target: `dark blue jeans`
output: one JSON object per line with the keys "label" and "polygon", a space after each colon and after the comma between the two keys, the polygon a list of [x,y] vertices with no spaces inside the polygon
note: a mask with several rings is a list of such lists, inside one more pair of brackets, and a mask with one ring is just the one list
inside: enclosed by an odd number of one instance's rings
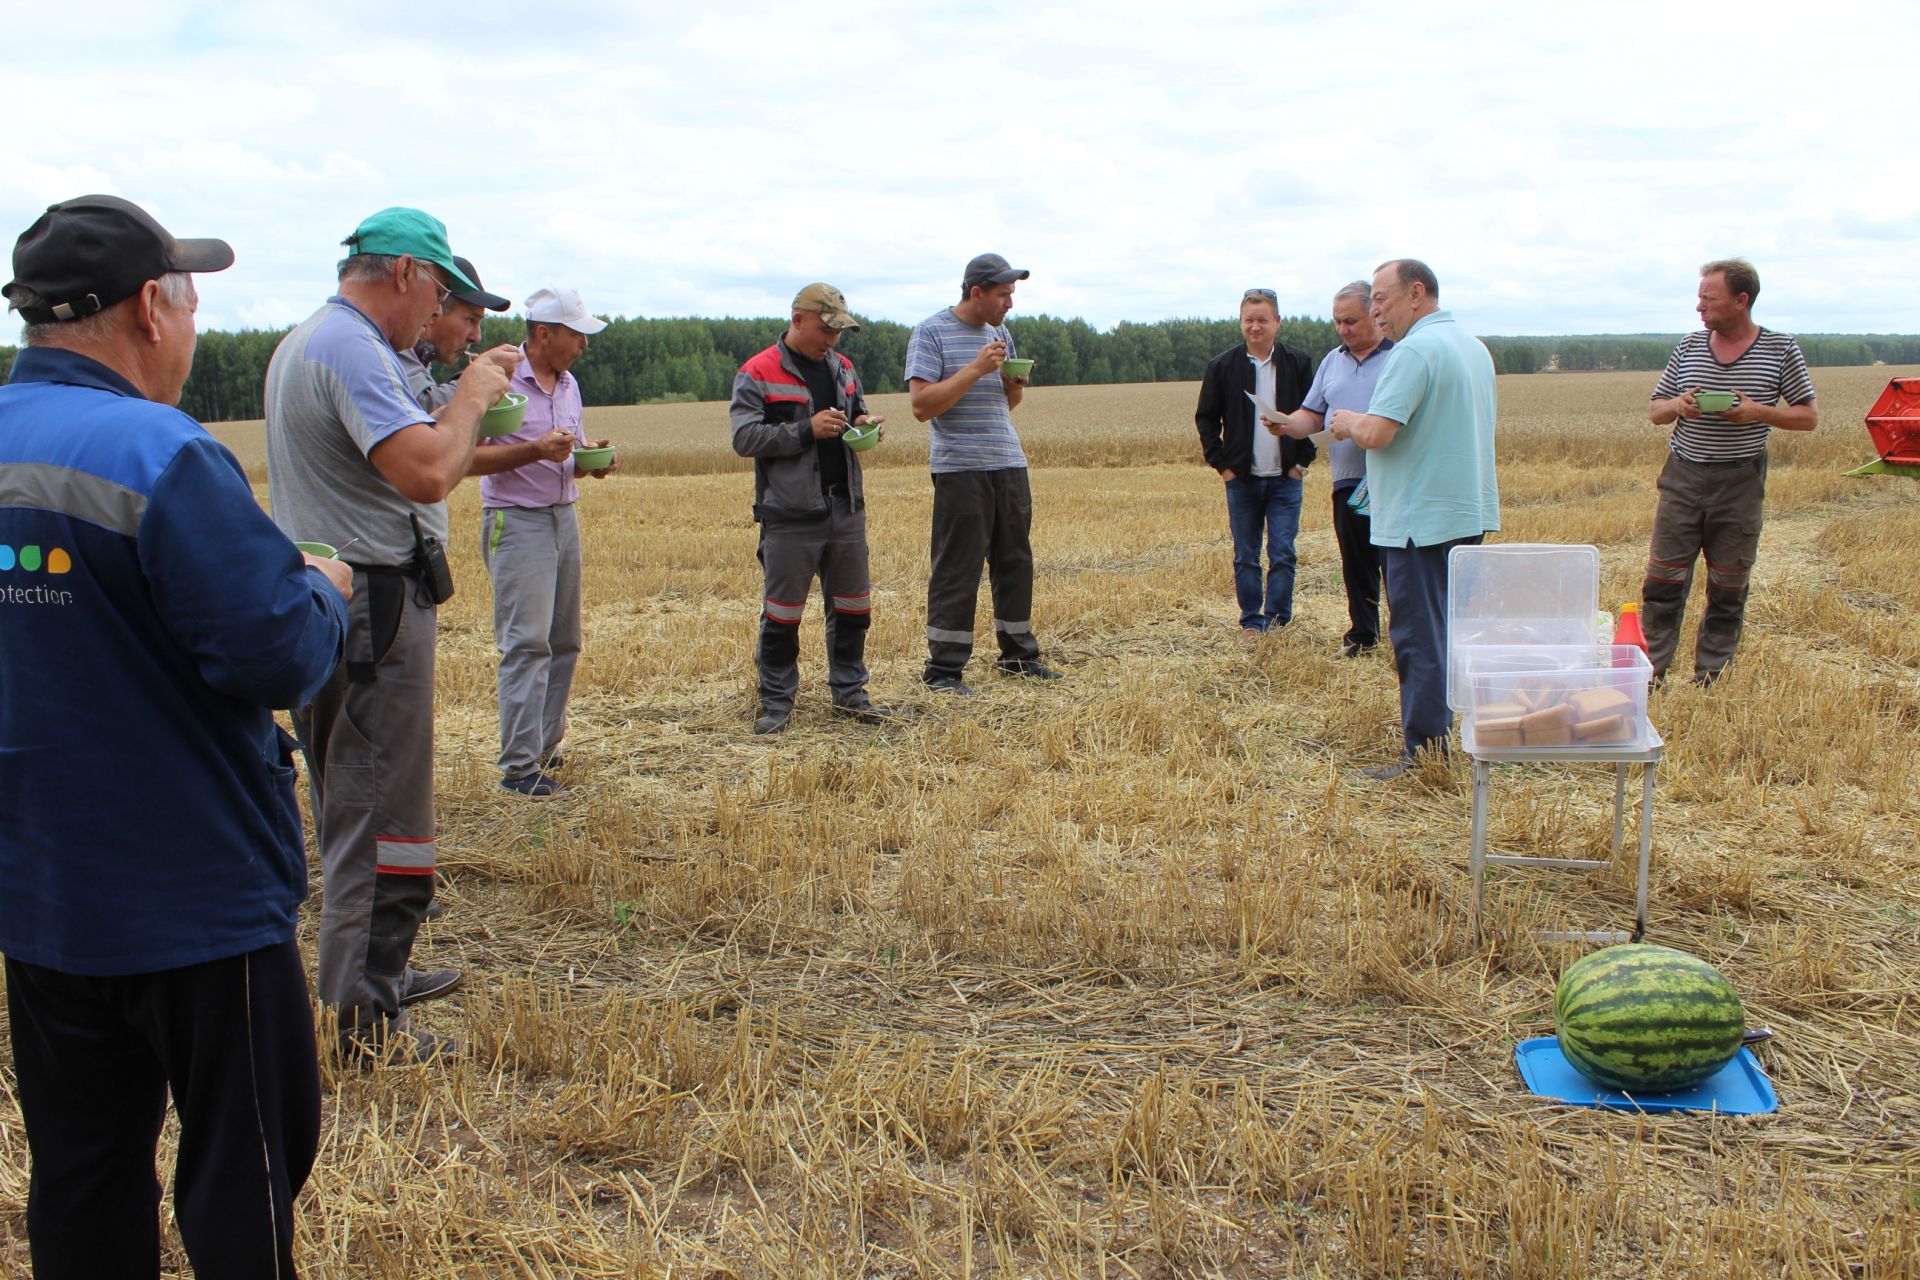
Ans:
{"label": "dark blue jeans", "polygon": [[[1244,474],[1224,483],[1234,550],[1234,577],[1242,627],[1261,631],[1290,622],[1296,568],[1295,541],[1300,521],[1303,481],[1285,476],[1262,477]],[[1260,554],[1264,528],[1268,564],[1263,591]]]}
{"label": "dark blue jeans", "polygon": [[1405,758],[1411,759],[1427,748],[1445,754],[1453,717],[1447,698],[1448,555],[1454,546],[1481,544],[1484,534],[1430,546],[1378,547],[1390,610],[1389,630],[1398,674]]}

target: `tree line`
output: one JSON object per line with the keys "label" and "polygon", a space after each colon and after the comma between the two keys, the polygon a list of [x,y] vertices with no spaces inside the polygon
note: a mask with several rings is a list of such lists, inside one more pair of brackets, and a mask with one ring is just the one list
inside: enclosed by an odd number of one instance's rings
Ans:
{"label": "tree line", "polygon": [[[587,405],[617,405],[727,399],[739,365],[772,342],[786,326],[783,318],[634,318],[617,318],[595,337],[575,368]],[[1068,385],[1199,380],[1209,358],[1241,341],[1236,319],[1185,318],[1097,329],[1083,319],[1017,315],[1008,322],[1019,354],[1036,360],[1035,385]],[[203,332],[180,406],[202,422],[263,417],[263,384],[267,362],[288,329]],[[1490,337],[1484,339],[1501,373],[1607,370],[1659,371],[1681,334]],[[844,336],[840,348],[853,360],[869,392],[904,391],[903,369],[910,327],[889,320],[863,320],[861,331]],[[1920,335],[1815,335],[1798,337],[1810,365],[1920,364]],[[1292,315],[1279,323],[1279,340],[1303,350],[1316,362],[1339,343],[1330,320]],[[522,339],[525,323],[516,317],[489,316],[484,323],[483,347]],[[0,367],[10,367],[16,348],[0,346]]]}

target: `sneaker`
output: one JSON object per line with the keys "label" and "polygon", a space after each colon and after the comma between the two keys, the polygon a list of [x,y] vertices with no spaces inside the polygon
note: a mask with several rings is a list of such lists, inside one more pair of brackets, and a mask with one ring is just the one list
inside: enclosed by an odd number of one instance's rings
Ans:
{"label": "sneaker", "polygon": [[463,980],[463,972],[457,969],[423,970],[409,965],[403,977],[398,1002],[402,1007],[447,996],[460,987]]}
{"label": "sneaker", "polygon": [[437,896],[429,902],[424,914],[424,919],[428,921],[436,921],[446,914],[447,909],[443,902]]}
{"label": "sneaker", "polygon": [[567,761],[565,756],[556,749],[546,753],[540,760],[539,767],[542,772],[552,772],[565,768]]}
{"label": "sneaker", "polygon": [[769,735],[784,731],[787,727],[790,713],[784,712],[764,712],[755,720],[752,731],[755,735]]}
{"label": "sneaker", "polygon": [[1403,776],[1414,768],[1414,762],[1404,758],[1392,764],[1363,770],[1363,776],[1371,782],[1390,782]]}
{"label": "sneaker", "polygon": [[1691,678],[1690,683],[1703,689],[1710,688],[1721,678],[1724,669],[1712,669],[1708,670],[1696,670]]}
{"label": "sneaker", "polygon": [[500,785],[505,789],[530,798],[545,798],[565,793],[565,788],[542,772],[536,771],[518,778],[504,778]]}
{"label": "sneaker", "polygon": [[862,723],[871,724],[885,723],[894,717],[895,713],[892,708],[874,705],[864,693],[846,703],[835,703],[833,707],[835,714],[854,719]]}
{"label": "sneaker", "polygon": [[973,696],[974,691],[957,676],[950,675],[926,676],[923,681],[932,691],[964,697]]}
{"label": "sneaker", "polygon": [[1264,634],[1260,629],[1247,627],[1241,629],[1239,637],[1240,644],[1245,648],[1251,649],[1257,646]]}
{"label": "sneaker", "polygon": [[1342,658],[1357,658],[1370,653],[1376,648],[1377,642],[1364,644],[1351,640],[1343,640],[1339,652]]}
{"label": "sneaker", "polygon": [[1054,680],[1062,678],[1062,674],[1051,669],[1038,659],[1000,661],[996,667],[1003,675],[1038,680]]}
{"label": "sneaker", "polygon": [[412,1029],[408,1015],[404,1010],[393,1018],[377,1017],[361,1023],[344,1016],[335,1043],[336,1054],[340,1060],[366,1069],[378,1065],[420,1065],[447,1061],[462,1055],[464,1047],[457,1038]]}

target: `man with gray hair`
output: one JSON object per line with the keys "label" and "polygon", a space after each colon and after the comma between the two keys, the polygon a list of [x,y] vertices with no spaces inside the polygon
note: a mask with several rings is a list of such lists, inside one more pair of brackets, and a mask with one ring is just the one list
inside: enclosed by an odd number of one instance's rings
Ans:
{"label": "man with gray hair", "polygon": [[280,343],[268,367],[265,399],[269,486],[274,520],[291,536],[351,548],[355,587],[344,661],[327,685],[292,717],[307,755],[316,830],[325,876],[319,943],[319,996],[338,1016],[336,1049],[351,1056],[430,1058],[452,1050],[453,1042],[411,1028],[407,1006],[451,991],[461,979],[457,969],[423,973],[408,964],[416,934],[434,895],[433,714],[436,615],[454,589],[445,558],[446,497],[467,471],[483,413],[506,390],[507,374],[494,359],[477,360],[462,374],[448,402],[429,412],[413,395],[397,353],[412,346],[454,289],[477,287],[455,264],[441,222],[414,208],[388,208],[367,218],[347,239],[338,293]]}
{"label": "man with gray hair", "polygon": [[27,322],[25,344],[0,395],[0,857],[0,953],[4,953],[14,1086],[31,1155],[25,1217],[33,1274],[45,1280],[159,1275],[161,1250],[155,1158],[170,1093],[179,1119],[173,1215],[197,1276],[293,1276],[293,1206],[319,1147],[320,1094],[311,1005],[295,927],[308,882],[290,749],[272,711],[305,702],[339,663],[352,579],[346,565],[299,552],[262,511],[236,458],[177,406],[196,351],[194,273],[225,271],[234,255],[223,240],[178,240],[142,209],[115,196],[84,196],[52,206],[17,241],[6,297]]}
{"label": "man with gray hair", "polygon": [[1402,712],[1403,748],[1400,762],[1366,771],[1369,777],[1384,782],[1401,776],[1424,753],[1446,754],[1453,718],[1447,698],[1448,555],[1455,546],[1480,544],[1485,533],[1499,529],[1499,504],[1494,450],[1497,398],[1493,361],[1485,346],[1438,306],[1438,280],[1426,263],[1396,258],[1379,266],[1371,286],[1372,318],[1394,343],[1366,411],[1337,410],[1327,420],[1329,434],[1336,441],[1350,440],[1367,451],[1372,543],[1381,549]]}
{"label": "man with gray hair", "polygon": [[1763,519],[1768,441],[1771,429],[1813,431],[1818,422],[1815,393],[1803,353],[1793,337],[1758,326],[1750,314],[1761,285],[1755,268],[1742,258],[1709,262],[1701,268],[1696,307],[1704,329],[1681,340],[1652,392],[1649,419],[1653,425],[1674,424],[1662,473],[1643,593],[1642,625],[1655,680],[1663,680],[1675,656],[1695,562],[1704,555],[1708,572],[1706,609],[1699,625],[1694,656],[1694,681],[1712,684],[1732,658],[1743,630],[1744,610]]}
{"label": "man with gray hair", "polygon": [[[1336,292],[1332,306],[1333,321],[1342,345],[1325,355],[1297,412],[1265,418],[1265,426],[1278,434],[1302,438],[1324,431],[1326,414],[1343,410],[1365,412],[1394,343],[1380,332],[1370,313],[1371,286],[1365,281],[1353,281]],[[1342,639],[1341,656],[1354,657],[1371,650],[1379,641],[1380,559],[1371,542],[1371,519],[1364,508],[1366,453],[1349,439],[1329,444],[1332,471],[1333,525],[1341,557],[1351,627]]]}

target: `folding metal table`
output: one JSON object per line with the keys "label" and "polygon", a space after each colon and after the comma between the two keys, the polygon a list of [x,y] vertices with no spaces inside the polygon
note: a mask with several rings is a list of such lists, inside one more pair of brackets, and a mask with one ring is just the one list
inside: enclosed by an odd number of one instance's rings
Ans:
{"label": "folding metal table", "polygon": [[[1650,727],[1651,743],[1617,748],[1600,747],[1564,748],[1476,748],[1469,732],[1463,745],[1473,759],[1474,787],[1470,865],[1473,884],[1473,922],[1476,939],[1480,936],[1485,894],[1485,874],[1487,865],[1566,870],[1595,870],[1610,867],[1623,849],[1625,800],[1629,765],[1640,764],[1642,774],[1635,926],[1631,933],[1620,930],[1541,930],[1537,936],[1553,941],[1623,942],[1640,940],[1646,931],[1648,883],[1656,767],[1664,752],[1664,739]],[[1611,764],[1615,774],[1615,806],[1610,859],[1605,860],[1541,856],[1490,855],[1486,851],[1488,801],[1492,771],[1497,764]]]}

